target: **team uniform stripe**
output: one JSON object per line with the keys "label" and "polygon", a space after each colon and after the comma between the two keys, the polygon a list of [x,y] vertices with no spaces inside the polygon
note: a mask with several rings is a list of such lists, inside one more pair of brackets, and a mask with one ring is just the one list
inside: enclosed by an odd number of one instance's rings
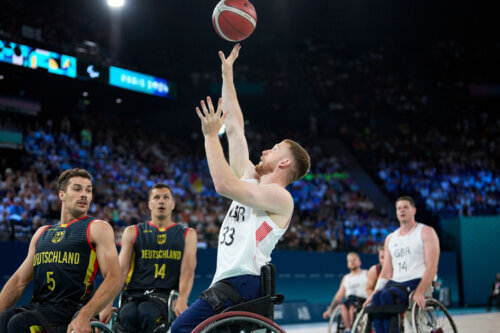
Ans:
{"label": "team uniform stripe", "polygon": [[256,245],[258,245],[273,229],[268,223],[264,221],[258,229],[257,228],[256,235]]}
{"label": "team uniform stripe", "polygon": [[84,281],[85,286],[86,286],[84,295],[82,295],[81,299],[84,299],[88,294],[90,292],[89,289],[92,285],[98,270],[98,263],[96,253],[92,248],[90,255],[89,262],[87,269],[87,272]]}
{"label": "team uniform stripe", "polygon": [[65,228],[74,223],[81,220],[88,218],[88,216],[84,216],[84,217],[76,219],[71,221],[66,224],[62,224],[61,222],[60,226],[63,228]]}
{"label": "team uniform stripe", "polygon": [[95,220],[90,221],[87,227],[86,236],[87,234],[87,240],[88,244],[92,251],[95,251],[95,249],[92,244],[89,236],[90,231],[90,227],[93,222],[97,220],[98,219],[93,219]]}
{"label": "team uniform stripe", "polygon": [[132,253],[131,264],[129,271],[127,275],[126,284],[127,286],[130,283],[133,273],[135,265],[135,251]]}
{"label": "team uniform stripe", "polygon": [[42,326],[38,325],[33,325],[29,327],[29,333],[41,333],[45,332],[45,331]]}
{"label": "team uniform stripe", "polygon": [[49,225],[45,227],[44,226],[44,230],[40,232],[40,233],[36,239],[35,242],[36,245],[36,243],[40,237],[48,228],[52,226],[53,225]]}

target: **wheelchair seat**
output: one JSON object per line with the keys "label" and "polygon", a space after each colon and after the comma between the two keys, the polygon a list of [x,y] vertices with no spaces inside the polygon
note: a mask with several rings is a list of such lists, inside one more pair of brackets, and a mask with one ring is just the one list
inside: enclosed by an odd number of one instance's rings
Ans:
{"label": "wheelchair seat", "polygon": [[234,311],[242,311],[255,313],[272,320],[274,319],[274,305],[283,303],[284,299],[284,295],[276,294],[276,269],[274,265],[269,263],[261,267],[261,297],[253,300],[234,305],[225,309],[223,313]]}

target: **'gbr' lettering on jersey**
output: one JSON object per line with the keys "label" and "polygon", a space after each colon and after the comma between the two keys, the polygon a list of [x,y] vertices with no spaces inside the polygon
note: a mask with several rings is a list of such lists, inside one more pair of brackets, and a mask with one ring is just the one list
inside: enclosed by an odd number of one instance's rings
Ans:
{"label": "'gbr' lettering on jersey", "polygon": [[403,257],[408,256],[411,254],[410,247],[406,247],[402,248],[394,249],[394,253],[395,257],[399,258]]}
{"label": "'gbr' lettering on jersey", "polygon": [[237,205],[230,210],[229,215],[232,218],[237,222],[244,222],[245,220],[245,211],[246,213],[245,207]]}

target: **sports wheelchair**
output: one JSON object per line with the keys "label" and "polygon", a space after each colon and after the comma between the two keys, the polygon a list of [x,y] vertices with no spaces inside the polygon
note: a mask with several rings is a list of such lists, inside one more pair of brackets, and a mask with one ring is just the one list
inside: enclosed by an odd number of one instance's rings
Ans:
{"label": "sports wheelchair", "polygon": [[261,297],[250,301],[237,304],[226,309],[221,313],[211,317],[202,322],[194,329],[192,333],[232,333],[234,332],[261,333],[269,332],[280,333],[286,332],[274,322],[274,305],[283,303],[284,296],[275,293],[276,275],[276,270],[273,264],[266,264],[261,269]]}
{"label": "sports wheelchair", "polygon": [[[341,305],[343,304],[338,304],[331,313],[328,326],[328,333],[340,333],[344,332],[345,328],[345,323],[344,325],[343,319],[341,315]],[[356,305],[356,306],[354,314],[354,319],[362,310],[362,303],[358,305]]]}
{"label": "sports wheelchair", "polygon": [[[175,305],[178,298],[179,294],[177,290],[172,290],[170,293],[167,304],[167,316],[166,321],[161,322],[160,324],[153,329],[153,332],[166,332],[170,327],[176,316],[174,312]],[[112,318],[108,324],[104,324],[96,319],[91,320],[91,333],[114,333],[113,327],[119,320],[119,308],[115,307],[113,309],[114,313]],[[121,293],[118,301],[118,305],[120,308],[122,301],[123,293]]]}
{"label": "sports wheelchair", "polygon": [[426,333],[443,333],[452,332],[456,333],[457,329],[452,317],[444,306],[437,300],[432,297],[432,287],[425,292],[426,300],[425,310],[421,308],[412,300],[414,292],[412,291],[409,296],[408,306],[399,304],[393,305],[382,305],[378,306],[370,305],[367,306],[356,316],[351,333],[369,333],[373,332],[372,323],[374,317],[381,315],[391,315],[391,321],[390,331],[394,332],[398,326],[401,332]]}

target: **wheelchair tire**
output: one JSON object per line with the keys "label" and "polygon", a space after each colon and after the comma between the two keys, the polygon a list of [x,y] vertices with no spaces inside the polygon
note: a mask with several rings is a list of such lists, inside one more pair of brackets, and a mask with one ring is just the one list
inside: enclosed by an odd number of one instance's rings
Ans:
{"label": "wheelchair tire", "polygon": [[[363,333],[367,332],[366,327],[368,319],[368,315],[365,312],[364,308],[362,308],[360,312],[357,314],[353,323],[353,326],[351,330],[352,333]],[[372,329],[371,329],[367,331],[372,333],[373,329]]]}
{"label": "wheelchair tire", "polygon": [[266,329],[266,332],[281,333],[287,333],[270,319],[254,313],[242,311],[230,311],[232,312],[221,313],[207,319],[198,325],[191,333],[220,333],[233,332],[238,327],[242,327],[242,331],[250,333],[253,332],[263,332],[262,329]]}
{"label": "wheelchair tire", "polygon": [[423,310],[415,303],[412,308],[412,316],[414,331],[416,333],[432,332],[445,333],[451,332],[456,333],[457,329],[453,319],[446,308],[436,299],[430,298],[426,300],[426,308]]}
{"label": "wheelchair tire", "polygon": [[343,324],[341,313],[341,306],[340,304],[335,307],[335,308],[332,312],[332,313],[329,320],[328,329],[328,333],[340,333],[339,325]]}
{"label": "wheelchair tire", "polygon": [[91,333],[114,333],[112,329],[111,329],[106,325],[100,322],[96,321],[92,321],[90,324],[91,328]]}
{"label": "wheelchair tire", "polygon": [[179,296],[179,294],[177,290],[172,290],[169,296],[168,301],[168,316],[167,321],[169,326],[171,326],[172,322],[176,319],[176,316],[174,310],[175,305]]}

